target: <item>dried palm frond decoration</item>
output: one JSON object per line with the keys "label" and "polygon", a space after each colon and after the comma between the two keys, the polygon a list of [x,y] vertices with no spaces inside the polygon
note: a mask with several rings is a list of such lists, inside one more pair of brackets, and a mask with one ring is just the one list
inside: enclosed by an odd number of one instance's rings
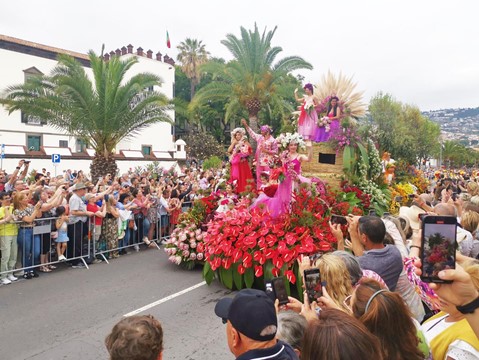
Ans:
{"label": "dried palm frond decoration", "polygon": [[332,97],[336,96],[339,100],[339,104],[344,115],[354,118],[358,118],[365,115],[367,106],[362,100],[364,91],[356,91],[356,84],[353,80],[353,77],[347,77],[340,72],[337,76],[328,71],[327,75],[324,75],[319,83],[315,85],[314,94],[320,104],[318,108],[318,113],[325,113],[327,110]]}

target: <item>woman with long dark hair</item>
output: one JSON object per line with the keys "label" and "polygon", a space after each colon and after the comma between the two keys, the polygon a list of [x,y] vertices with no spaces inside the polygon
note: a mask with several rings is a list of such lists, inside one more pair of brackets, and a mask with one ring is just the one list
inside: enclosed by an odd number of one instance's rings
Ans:
{"label": "woman with long dark hair", "polygon": [[330,99],[326,113],[326,116],[320,119],[318,128],[315,135],[314,140],[317,142],[327,142],[333,133],[339,129],[340,125],[341,113],[341,109],[339,105],[339,97],[334,96]]}

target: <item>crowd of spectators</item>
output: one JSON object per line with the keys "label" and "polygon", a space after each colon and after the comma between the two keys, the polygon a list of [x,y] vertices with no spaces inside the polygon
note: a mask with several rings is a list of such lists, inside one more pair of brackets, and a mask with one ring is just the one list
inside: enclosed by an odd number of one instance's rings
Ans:
{"label": "crowd of spectators", "polygon": [[[105,258],[113,259],[126,254],[131,247],[138,252],[141,244],[151,245],[153,240],[160,241],[174,230],[181,212],[191,206],[192,202],[226,184],[223,170],[200,170],[196,166],[156,171],[129,171],[117,177],[113,174],[105,174],[94,182],[81,170],[68,170],[59,176],[52,176],[46,169],[30,171],[30,161],[21,160],[13,171],[0,170],[0,245],[1,256],[0,283],[5,285],[17,280],[19,275],[26,279],[33,279],[39,276],[39,272],[49,273],[56,268],[58,261],[63,261],[75,268],[85,268],[87,264],[100,262]],[[96,247],[95,254],[103,254],[92,256],[94,243]]]}

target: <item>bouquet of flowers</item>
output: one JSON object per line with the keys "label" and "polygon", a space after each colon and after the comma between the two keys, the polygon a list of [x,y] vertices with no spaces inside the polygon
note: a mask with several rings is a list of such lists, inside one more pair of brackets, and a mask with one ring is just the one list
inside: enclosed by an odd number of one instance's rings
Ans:
{"label": "bouquet of flowers", "polygon": [[331,122],[329,118],[330,117],[324,116],[318,120],[318,126],[320,127],[324,127],[326,132],[329,132],[330,130],[330,124]]}
{"label": "bouquet of flowers", "polygon": [[203,239],[204,234],[202,230],[198,228],[195,224],[191,224],[187,225],[183,223],[178,225],[178,226],[173,232],[165,247],[165,251],[169,256],[170,261],[187,269],[193,269],[197,261],[202,261],[205,257]]}
{"label": "bouquet of flowers", "polygon": [[309,116],[314,111],[316,111],[314,103],[312,97],[310,98],[312,99],[307,99],[304,105],[304,109],[307,113]]}

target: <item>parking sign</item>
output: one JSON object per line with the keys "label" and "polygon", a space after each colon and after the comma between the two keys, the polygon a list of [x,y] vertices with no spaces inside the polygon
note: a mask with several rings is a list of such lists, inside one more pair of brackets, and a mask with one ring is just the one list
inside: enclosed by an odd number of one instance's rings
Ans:
{"label": "parking sign", "polygon": [[61,159],[61,155],[59,154],[52,154],[52,162],[55,166],[55,164],[60,164]]}

